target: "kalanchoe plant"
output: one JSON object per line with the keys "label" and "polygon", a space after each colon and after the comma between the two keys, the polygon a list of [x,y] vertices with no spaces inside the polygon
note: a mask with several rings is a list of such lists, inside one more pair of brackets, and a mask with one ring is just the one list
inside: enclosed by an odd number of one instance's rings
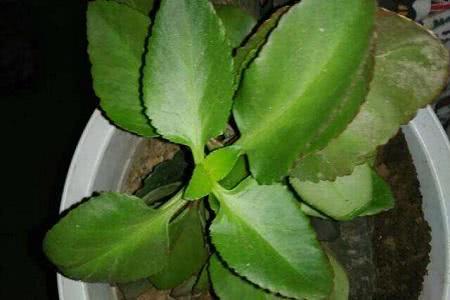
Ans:
{"label": "kalanchoe plant", "polygon": [[[206,0],[163,0],[156,8],[149,0],[131,1],[96,0],[90,3],[87,14],[89,47],[94,87],[106,116],[119,127],[145,137],[159,137],[188,147],[192,153],[194,168],[187,184],[180,175],[188,168],[180,157],[158,166],[135,196],[105,191],[69,211],[48,233],[44,242],[45,253],[64,275],[77,280],[121,284],[147,278],[158,289],[172,289],[183,285],[194,291],[212,287],[214,294],[223,299],[346,299],[349,287],[345,272],[330,252],[321,246],[310,224],[308,215],[344,221],[389,209],[395,204],[389,187],[372,169],[371,162],[377,147],[387,142],[420,108],[431,102],[447,80],[448,53],[430,33],[406,18],[376,8],[375,0],[304,0],[292,6],[281,8],[254,28],[255,18],[233,7],[214,6]],[[235,141],[213,151],[205,150],[208,142],[223,133],[228,124],[234,124],[239,136]],[[167,185],[156,184],[167,173]]]}

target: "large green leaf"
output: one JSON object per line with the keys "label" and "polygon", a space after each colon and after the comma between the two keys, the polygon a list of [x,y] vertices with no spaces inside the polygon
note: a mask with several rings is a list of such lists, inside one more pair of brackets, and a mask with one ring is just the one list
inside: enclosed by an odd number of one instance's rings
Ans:
{"label": "large green leaf", "polygon": [[314,299],[327,296],[331,291],[333,278],[328,261],[317,240],[308,219],[301,210],[299,204],[287,188],[279,184],[267,186],[259,186],[255,180],[249,178],[231,191],[215,186],[214,193],[220,203],[220,209],[210,228],[212,241],[220,255],[230,267],[240,275],[261,287],[288,297]]}
{"label": "large green leaf", "polygon": [[214,291],[218,297],[222,300],[250,299],[253,300],[267,300],[286,299],[267,292],[235,274],[223,264],[217,256],[218,255],[213,255],[210,259],[209,271]]}
{"label": "large green leaf", "polygon": [[368,206],[372,199],[372,171],[369,165],[365,164],[357,167],[351,175],[339,177],[333,182],[329,181],[320,181],[316,183],[308,181],[301,181],[295,178],[290,177],[290,182],[295,190],[302,198],[305,202],[328,216],[341,221],[352,219],[364,208]]}
{"label": "large green leaf", "polygon": [[448,51],[442,46],[440,42],[425,29],[412,21],[389,12],[379,12],[377,19],[377,38],[374,74],[367,100],[362,106],[361,110],[343,133],[336,139],[332,140],[325,149],[303,157],[292,174],[304,180],[333,180],[338,176],[350,174],[355,166],[363,163],[371,156],[378,146],[386,143],[398,130],[400,125],[408,122],[415,114],[417,109],[429,103],[435,98],[446,83],[448,75]]}
{"label": "large green leaf", "polygon": [[207,140],[220,134],[226,126],[232,102],[233,85],[231,48],[225,35],[225,31],[211,4],[206,0],[191,1],[187,0],[163,0],[154,24],[144,71],[144,103],[146,107],[146,112],[158,132],[171,141],[189,146],[192,150],[197,163],[203,159],[204,147]]}
{"label": "large green leaf", "polygon": [[150,19],[145,15],[125,5],[110,1],[98,0],[89,4],[87,15],[87,32],[89,44],[88,51],[92,67],[92,73],[94,89],[100,100],[100,105],[110,119],[118,126],[135,133],[149,137],[156,135],[153,128],[144,113],[139,91],[140,71],[145,41],[150,23]]}
{"label": "large green leaf", "polygon": [[247,35],[251,32],[257,21],[256,18],[247,11],[239,7],[232,5],[216,5],[215,9],[217,13],[225,27],[227,36],[229,39],[232,47],[238,47],[244,40]]}
{"label": "large green leaf", "polygon": [[339,1],[317,0],[303,0],[283,15],[277,26],[271,33],[268,40],[258,55],[245,72],[234,106],[234,115],[242,136],[238,142],[248,153],[252,173],[260,182],[270,183],[281,179],[293,165],[297,157],[323,145],[343,130],[356,113],[367,92],[369,77],[361,74],[368,73],[370,65],[367,61],[369,57],[375,10],[375,2],[371,0],[345,0]]}
{"label": "large green leaf", "polygon": [[206,260],[208,255],[203,235],[203,228],[199,213],[199,203],[195,203],[186,208],[176,219],[171,222],[169,226],[170,242],[168,264],[158,273],[150,277],[151,282],[159,289],[168,289],[176,287],[193,275],[198,274]]}
{"label": "large green leaf", "polygon": [[44,241],[44,251],[51,261],[68,277],[90,282],[128,282],[143,278],[160,271],[166,265],[169,248],[168,229],[168,223],[172,217],[185,203],[179,194],[161,208],[157,210],[149,207],[139,198],[123,194],[107,192],[93,198],[73,209],[54,226],[47,234]]}

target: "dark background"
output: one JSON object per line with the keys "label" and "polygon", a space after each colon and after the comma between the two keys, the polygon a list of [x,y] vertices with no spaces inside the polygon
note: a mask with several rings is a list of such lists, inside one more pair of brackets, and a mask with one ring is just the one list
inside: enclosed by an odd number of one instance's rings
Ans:
{"label": "dark background", "polygon": [[[76,144],[86,122],[97,104],[97,100],[91,87],[90,68],[86,52],[85,21],[86,0],[0,0],[0,106],[1,134],[0,139],[2,180],[0,202],[0,247],[1,251],[0,276],[0,299],[57,299],[55,271],[44,258],[41,249],[41,242],[46,230],[57,220],[59,203],[65,176]],[[387,0],[385,5],[392,6],[393,1]]]}
{"label": "dark background", "polygon": [[85,36],[85,12],[87,1],[58,0],[22,1],[0,0],[0,90],[1,134],[0,139],[2,180],[0,202],[0,245],[1,249],[0,278],[0,299],[57,299],[55,273],[43,256],[41,249],[41,241],[45,232],[57,219],[59,200],[71,157],[84,126],[97,103],[91,87]]}

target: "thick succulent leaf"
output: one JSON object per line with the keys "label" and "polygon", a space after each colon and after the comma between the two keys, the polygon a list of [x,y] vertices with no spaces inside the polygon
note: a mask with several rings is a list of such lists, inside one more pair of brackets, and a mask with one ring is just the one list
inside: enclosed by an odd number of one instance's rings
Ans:
{"label": "thick succulent leaf", "polygon": [[215,9],[223,24],[225,26],[226,34],[233,48],[238,47],[252,30],[257,22],[256,18],[247,11],[239,7],[231,5],[216,5]]}
{"label": "thick succulent leaf", "polygon": [[292,174],[303,180],[333,180],[338,176],[350,174],[355,166],[363,163],[369,158],[379,145],[385,144],[398,130],[400,125],[408,122],[415,114],[418,108],[422,107],[431,102],[438,94],[447,81],[448,73],[448,52],[435,37],[430,34],[427,30],[410,20],[386,11],[381,11],[377,17],[377,38],[374,74],[367,100],[361,107],[360,112],[339,137],[333,140],[322,150],[306,156],[301,159]]}
{"label": "thick succulent leaf", "polygon": [[114,0],[117,2],[125,4],[139,11],[145,15],[148,15],[153,7],[154,1],[155,0]]}
{"label": "thick succulent leaf", "polygon": [[359,214],[359,216],[367,216],[374,215],[387,210],[392,209],[395,205],[395,200],[394,196],[390,187],[376,172],[372,170],[372,180],[373,192],[372,199],[368,206],[362,210]]}
{"label": "thick succulent leaf", "polygon": [[348,300],[349,298],[350,284],[345,270],[342,266],[331,253],[330,251],[327,251],[328,258],[333,269],[334,277],[334,285],[333,290],[331,294],[328,299],[331,300]]}
{"label": "thick succulent leaf", "polygon": [[234,106],[234,115],[241,133],[239,144],[245,149],[249,157],[251,173],[261,182],[268,183],[279,180],[286,175],[299,155],[325,144],[331,138],[341,132],[356,113],[366,94],[369,78],[362,76],[369,55],[375,12],[375,0],[345,0],[339,1],[317,0],[304,0],[289,9],[283,16],[256,58],[245,72]]}
{"label": "thick succulent leaf", "polygon": [[151,282],[159,289],[170,289],[179,285],[192,276],[199,272],[207,259],[208,254],[203,236],[203,228],[198,209],[198,202],[186,208],[183,212],[172,221],[169,226],[170,244],[168,260],[168,264],[158,273],[150,277]]}
{"label": "thick succulent leaf", "polygon": [[107,192],[93,198],[73,209],[54,226],[47,234],[44,241],[44,251],[49,258],[61,271],[65,275],[71,278],[91,282],[128,282],[143,278],[159,272],[167,263],[167,257],[169,249],[168,224],[173,215],[185,204],[179,193],[173,199],[160,209],[156,210],[147,206],[140,198],[123,194]]}
{"label": "thick succulent leaf", "polygon": [[144,103],[146,107],[146,113],[159,133],[171,141],[189,146],[192,150],[197,163],[203,159],[204,147],[208,139],[219,135],[226,126],[232,102],[233,85],[231,48],[225,35],[224,29],[211,4],[206,0],[195,1],[185,0],[163,0],[154,24],[144,71]]}
{"label": "thick succulent leaf", "polygon": [[327,215],[337,220],[349,220],[355,216],[372,201],[372,171],[368,163],[355,168],[353,173],[350,175],[336,178],[335,182],[327,181],[320,181],[316,183],[308,181],[301,181],[295,178],[290,177],[290,182],[295,190],[302,198],[306,203]]}
{"label": "thick succulent leaf", "polygon": [[[328,261],[317,240],[308,219],[301,210],[299,204],[287,188],[279,184],[267,186],[259,186],[255,180],[249,178],[232,191],[215,186],[214,193],[220,202],[220,209],[210,228],[212,242],[223,259],[236,273],[263,288],[287,297],[313,299],[324,297],[331,292],[333,277]],[[239,251],[236,251],[236,245],[239,245]]]}
{"label": "thick succulent leaf", "polygon": [[98,0],[89,4],[87,14],[87,32],[89,44],[88,51],[92,67],[93,84],[95,92],[100,99],[100,105],[108,117],[118,126],[135,133],[148,137],[157,135],[144,113],[139,91],[140,77],[140,71],[145,41],[150,23],[150,19],[145,15],[125,5],[110,1]]}
{"label": "thick succulent leaf", "polygon": [[210,260],[209,271],[214,291],[217,296],[222,300],[250,299],[253,300],[265,300],[286,299],[270,293],[260,288],[240,277],[224,265],[216,255],[213,255]]}

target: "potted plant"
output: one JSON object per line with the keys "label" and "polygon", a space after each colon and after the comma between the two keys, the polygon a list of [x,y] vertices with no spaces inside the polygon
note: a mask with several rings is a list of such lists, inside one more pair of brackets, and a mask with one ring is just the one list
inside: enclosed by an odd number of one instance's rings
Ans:
{"label": "potted plant", "polygon": [[[107,117],[119,127],[144,137],[160,137],[190,150],[184,166],[163,186],[151,187],[152,176],[135,195],[103,191],[71,209],[48,233],[44,241],[44,251],[64,275],[77,280],[124,284],[142,279],[163,290],[182,286],[194,291],[210,288],[220,299],[281,299],[285,297],[300,299],[347,299],[349,287],[346,273],[330,251],[320,244],[307,215],[343,221],[387,210],[395,204],[389,187],[372,168],[374,153],[414,116],[417,110],[433,100],[447,80],[448,53],[435,38],[415,23],[389,12],[376,9],[375,1],[347,0],[334,1],[308,0],[278,10],[260,25],[241,44],[241,38],[249,32],[236,25],[237,13],[214,8],[208,1],[164,0],[154,7],[151,1],[97,1],[90,3],[88,14],[88,35],[94,87]],[[125,167],[109,162],[118,174],[97,174],[95,186],[98,191],[111,188],[123,179]],[[127,136],[118,144],[108,144],[109,148],[134,148],[122,142],[135,143],[138,138],[111,130],[108,134]],[[228,124],[238,133],[235,138],[219,140]],[[105,138],[96,136],[92,142],[102,142]],[[92,157],[86,157],[85,163],[92,163]],[[100,169],[103,162],[94,160]],[[189,174],[185,181],[183,170]]]}

